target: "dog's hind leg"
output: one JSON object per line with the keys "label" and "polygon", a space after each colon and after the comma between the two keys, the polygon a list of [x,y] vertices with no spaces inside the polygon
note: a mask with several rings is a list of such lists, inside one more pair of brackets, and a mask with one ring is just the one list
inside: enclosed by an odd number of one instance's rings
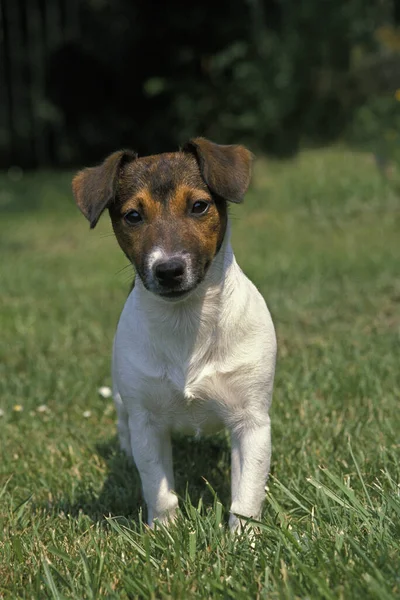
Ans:
{"label": "dog's hind leg", "polygon": [[120,394],[114,390],[114,396],[113,394],[117,415],[117,427],[120,445],[121,450],[125,452],[127,456],[132,457],[131,442],[130,438],[129,425],[129,417],[122,400]]}

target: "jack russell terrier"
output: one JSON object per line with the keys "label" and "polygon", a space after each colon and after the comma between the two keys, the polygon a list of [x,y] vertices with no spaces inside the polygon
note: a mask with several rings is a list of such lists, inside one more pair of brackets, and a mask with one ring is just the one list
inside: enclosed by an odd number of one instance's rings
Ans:
{"label": "jack russell terrier", "polygon": [[113,153],[99,166],[78,172],[73,181],[73,191],[78,206],[94,228],[104,210],[108,209],[117,241],[138,275],[122,311],[114,342],[112,376],[121,448],[134,459],[139,472],[148,509],[148,523],[152,527],[155,519],[164,522],[174,518],[178,505],[174,487],[171,432],[210,433],[227,426],[231,435],[231,459],[232,499],[229,523],[232,530],[240,528],[240,517],[260,518],[270,464],[271,446],[269,409],[272,397],[276,355],[276,337],[270,314],[262,296],[237,265],[230,242],[227,202],[241,203],[250,183],[252,154],[241,145],[218,145],[203,138],[190,140],[180,151],[139,158],[133,151],[124,150]]}

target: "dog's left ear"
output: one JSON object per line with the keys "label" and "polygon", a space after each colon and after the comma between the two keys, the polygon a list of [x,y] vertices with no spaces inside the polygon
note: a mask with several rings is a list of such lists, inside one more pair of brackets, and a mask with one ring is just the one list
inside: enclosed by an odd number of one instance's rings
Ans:
{"label": "dog's left ear", "polygon": [[243,146],[239,145],[218,145],[204,138],[199,137],[191,140],[184,145],[182,151],[192,153],[196,158],[203,178],[210,190],[222,198],[231,202],[238,203],[242,202],[249,185],[251,177],[251,168],[253,157],[252,153]]}
{"label": "dog's left ear", "polygon": [[137,154],[129,150],[122,150],[114,153],[107,157],[102,164],[96,167],[87,168],[77,174],[74,178],[72,182],[73,193],[77,204],[81,211],[90,222],[90,229],[95,227],[102,213],[112,202],[115,198],[118,186],[120,172],[124,164],[137,158]]}

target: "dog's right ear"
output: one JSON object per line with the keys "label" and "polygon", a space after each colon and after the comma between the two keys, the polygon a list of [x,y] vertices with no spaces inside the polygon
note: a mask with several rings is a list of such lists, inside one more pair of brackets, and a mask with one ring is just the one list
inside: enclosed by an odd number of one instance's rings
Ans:
{"label": "dog's right ear", "polygon": [[129,150],[122,150],[114,153],[107,157],[103,163],[97,167],[87,168],[77,174],[72,181],[72,187],[75,200],[79,208],[84,215],[90,222],[90,229],[95,227],[103,211],[114,201],[117,191],[120,172],[123,166],[137,158],[137,154]]}

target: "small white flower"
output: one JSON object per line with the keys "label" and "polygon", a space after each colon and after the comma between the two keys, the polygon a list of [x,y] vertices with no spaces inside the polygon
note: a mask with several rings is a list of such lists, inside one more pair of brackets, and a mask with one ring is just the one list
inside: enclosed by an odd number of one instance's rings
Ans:
{"label": "small white flower", "polygon": [[112,391],[110,387],[106,386],[103,386],[98,389],[98,391],[99,395],[106,399],[110,398],[112,395]]}
{"label": "small white flower", "polygon": [[5,415],[5,411],[2,409],[0,409],[0,418],[4,416]]}
{"label": "small white flower", "polygon": [[37,412],[42,413],[47,412],[49,410],[47,406],[47,405],[42,404],[44,405],[41,405],[36,408],[36,410]]}
{"label": "small white flower", "polygon": [[85,418],[89,418],[91,415],[91,411],[89,410],[83,412],[83,417]]}

